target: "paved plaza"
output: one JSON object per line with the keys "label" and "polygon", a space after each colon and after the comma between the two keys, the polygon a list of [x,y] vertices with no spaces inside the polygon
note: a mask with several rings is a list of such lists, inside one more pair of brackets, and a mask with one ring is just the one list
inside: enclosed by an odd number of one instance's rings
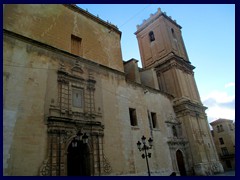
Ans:
{"label": "paved plaza", "polygon": [[235,176],[235,170],[233,171],[227,171],[223,173],[214,175],[215,176]]}

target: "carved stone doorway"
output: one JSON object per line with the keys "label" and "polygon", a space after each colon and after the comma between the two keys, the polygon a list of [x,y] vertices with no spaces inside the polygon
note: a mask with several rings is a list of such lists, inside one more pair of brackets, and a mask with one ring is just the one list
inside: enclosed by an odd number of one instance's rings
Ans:
{"label": "carved stone doorway", "polygon": [[88,145],[83,143],[82,141],[78,142],[74,141],[76,140],[71,140],[73,141],[69,144],[67,158],[67,175],[70,176],[89,176],[91,175],[90,156],[90,151]]}
{"label": "carved stone doorway", "polygon": [[176,155],[178,167],[179,171],[181,176],[186,176],[186,171],[185,167],[184,158],[182,152],[179,150],[177,150]]}

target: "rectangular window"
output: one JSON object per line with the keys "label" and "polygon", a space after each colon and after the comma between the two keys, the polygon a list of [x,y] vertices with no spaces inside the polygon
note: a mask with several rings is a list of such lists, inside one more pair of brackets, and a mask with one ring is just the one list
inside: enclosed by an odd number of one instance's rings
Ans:
{"label": "rectangular window", "polygon": [[224,161],[226,162],[227,169],[228,168],[232,168],[231,161],[229,160]]}
{"label": "rectangular window", "polygon": [[83,55],[80,53],[81,49],[81,43],[82,39],[76,36],[72,35],[71,36],[71,53],[75,54],[76,55]]}
{"label": "rectangular window", "polygon": [[129,109],[130,120],[131,126],[137,126],[137,122],[136,109],[130,108]]}
{"label": "rectangular window", "polygon": [[152,126],[153,128],[157,128],[157,122],[156,113],[152,112],[151,112]]}
{"label": "rectangular window", "polygon": [[72,105],[75,107],[79,108],[83,108],[83,90],[81,89],[73,89],[72,92]]}
{"label": "rectangular window", "polygon": [[222,149],[221,147],[222,153],[223,156],[229,155],[228,151],[226,147],[223,147]]}
{"label": "rectangular window", "polygon": [[219,138],[219,141],[221,145],[224,144],[223,138]]}

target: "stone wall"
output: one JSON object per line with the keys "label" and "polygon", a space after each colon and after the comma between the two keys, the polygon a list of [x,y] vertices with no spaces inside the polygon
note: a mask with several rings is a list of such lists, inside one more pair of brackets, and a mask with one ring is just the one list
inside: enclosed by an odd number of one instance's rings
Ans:
{"label": "stone wall", "polygon": [[47,143],[47,138],[46,127],[44,124],[44,119],[45,115],[44,111],[45,105],[45,98],[47,90],[48,68],[48,58],[28,50],[29,45],[12,38],[4,36],[4,74],[4,103],[3,107],[4,145],[4,175],[38,175],[38,170],[46,153]]}
{"label": "stone wall", "polygon": [[[59,70],[64,69],[70,79],[74,77],[73,67],[80,67],[80,79],[94,79],[95,84],[94,89],[94,94],[91,95],[92,99],[91,112],[94,118],[92,121],[102,124],[104,128],[100,148],[93,150],[98,147],[94,143],[92,152],[100,155],[98,160],[96,160],[97,155],[93,157],[94,175],[109,175],[139,174],[147,172],[145,159],[141,159],[141,154],[138,150],[136,144],[144,134],[148,138],[153,136],[154,144],[152,151],[152,157],[149,161],[151,171],[155,173],[167,173],[172,171],[172,164],[169,149],[167,143],[167,132],[164,123],[169,114],[174,114],[171,102],[167,95],[155,90],[133,82],[126,82],[124,73],[81,58],[17,35],[13,33],[5,31],[4,38],[4,152],[4,175],[39,175],[39,172],[48,157],[49,143],[49,129],[54,127],[49,125],[49,117],[59,118],[63,120],[69,118],[77,122],[84,121],[88,122],[91,121],[89,114],[89,104],[85,103],[86,107],[82,115],[77,115],[72,118],[75,111],[71,106],[71,102],[66,96],[64,106],[60,104],[59,91]],[[136,108],[137,122],[137,126],[130,126],[129,108]],[[157,118],[157,127],[152,129],[151,122],[148,116],[149,111],[156,113]],[[90,132],[89,125],[83,129],[93,136],[91,142],[95,139],[95,132]],[[62,169],[61,172],[66,174],[66,170]],[[85,96],[90,96],[86,90]],[[64,169],[64,161],[61,161],[62,164]],[[74,126],[66,125],[70,128]],[[100,167],[100,171],[96,170]]]}
{"label": "stone wall", "polygon": [[46,5],[32,4],[33,5],[27,4],[16,5],[13,4],[9,5],[5,5],[3,19],[3,28],[6,29],[38,41],[68,52],[71,52],[71,34],[81,39],[81,48],[80,46],[81,56],[85,58],[120,71],[123,71],[121,48],[120,44],[121,32],[114,26],[104,21],[97,17],[92,15],[86,11],[76,7],[73,5],[64,5],[50,4]]}

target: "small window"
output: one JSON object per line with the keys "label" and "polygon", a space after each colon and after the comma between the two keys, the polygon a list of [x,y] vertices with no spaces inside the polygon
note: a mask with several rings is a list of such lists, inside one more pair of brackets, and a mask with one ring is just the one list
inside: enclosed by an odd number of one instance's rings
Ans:
{"label": "small window", "polygon": [[177,130],[175,126],[172,126],[172,132],[174,137],[177,137]]}
{"label": "small window", "polygon": [[79,108],[83,108],[83,90],[81,89],[73,89],[72,92],[72,105],[75,107]]}
{"label": "small window", "polygon": [[219,141],[221,145],[224,144],[223,138],[219,138]]}
{"label": "small window", "polygon": [[137,122],[136,109],[130,108],[129,109],[130,120],[131,126],[137,126]]}
{"label": "small window", "polygon": [[72,35],[71,36],[71,53],[75,54],[76,55],[81,55],[80,51],[81,49],[81,43],[82,39],[76,36]]}
{"label": "small window", "polygon": [[221,147],[222,153],[223,156],[229,155],[228,151],[226,147],[223,147],[222,149]]}
{"label": "small window", "polygon": [[153,128],[157,128],[157,120],[156,113],[152,112],[151,112],[152,126]]}
{"label": "small window", "polygon": [[155,39],[153,31],[151,31],[150,30],[149,35],[150,42],[154,41]]}
{"label": "small window", "polygon": [[173,28],[171,28],[171,32],[172,32],[173,39],[177,40],[176,35]]}

